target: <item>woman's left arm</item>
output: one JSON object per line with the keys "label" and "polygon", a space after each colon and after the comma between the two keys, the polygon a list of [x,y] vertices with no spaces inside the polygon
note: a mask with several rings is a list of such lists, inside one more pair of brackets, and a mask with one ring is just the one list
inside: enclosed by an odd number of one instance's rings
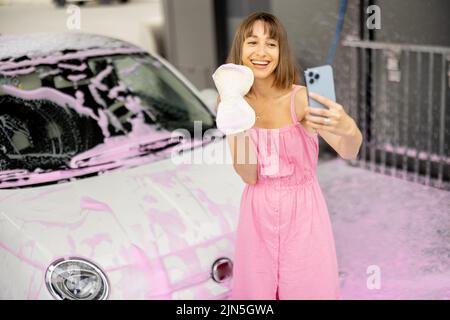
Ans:
{"label": "woman's left arm", "polygon": [[[344,110],[343,106],[322,96],[313,93],[309,93],[309,96],[320,103],[326,106],[329,110],[309,107],[306,108],[306,114],[305,116],[308,122],[308,125],[317,130],[329,132],[340,137],[336,152],[343,158],[349,160],[354,160],[356,159],[363,140],[362,134],[355,122]],[[326,120],[327,117],[330,120]]]}

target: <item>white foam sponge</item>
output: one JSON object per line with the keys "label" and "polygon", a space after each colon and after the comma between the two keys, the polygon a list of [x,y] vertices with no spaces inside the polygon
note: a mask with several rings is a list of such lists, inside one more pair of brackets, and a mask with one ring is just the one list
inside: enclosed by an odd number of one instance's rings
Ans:
{"label": "white foam sponge", "polygon": [[255,113],[252,107],[246,101],[244,97],[250,89],[253,84],[254,78],[252,70],[246,66],[233,64],[230,63],[221,65],[212,76],[220,96],[221,101],[218,106],[216,121],[218,129],[227,134],[233,134],[245,131],[253,126],[255,122]]}

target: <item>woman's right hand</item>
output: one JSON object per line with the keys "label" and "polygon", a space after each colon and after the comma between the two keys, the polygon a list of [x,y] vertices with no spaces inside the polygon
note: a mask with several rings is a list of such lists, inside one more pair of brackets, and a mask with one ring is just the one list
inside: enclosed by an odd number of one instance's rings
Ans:
{"label": "woman's right hand", "polygon": [[256,119],[254,110],[243,97],[249,90],[253,82],[253,73],[249,68],[241,65],[226,64],[221,66],[214,72],[213,77],[219,96],[217,100],[218,104],[216,115],[217,128],[225,134],[233,134],[245,131],[253,126]]}

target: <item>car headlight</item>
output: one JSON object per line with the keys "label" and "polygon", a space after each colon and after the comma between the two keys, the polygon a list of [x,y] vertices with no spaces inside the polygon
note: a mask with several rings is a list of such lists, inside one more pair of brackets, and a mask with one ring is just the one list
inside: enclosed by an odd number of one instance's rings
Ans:
{"label": "car headlight", "polygon": [[109,289],[108,281],[104,273],[96,266],[92,263],[82,259],[76,258],[71,258],[67,259],[61,259],[54,262],[48,267],[45,278],[47,287],[53,297],[57,299],[82,300],[102,300],[107,298]]}
{"label": "car headlight", "polygon": [[229,278],[232,277],[233,264],[231,260],[231,259],[224,257],[225,258],[220,258],[215,261],[212,266],[212,271],[211,275],[214,281],[218,282],[219,283],[223,282]]}

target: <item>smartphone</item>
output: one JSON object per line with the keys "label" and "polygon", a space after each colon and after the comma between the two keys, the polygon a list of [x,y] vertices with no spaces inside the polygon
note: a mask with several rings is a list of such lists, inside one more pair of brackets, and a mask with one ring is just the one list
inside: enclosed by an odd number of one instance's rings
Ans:
{"label": "smartphone", "polygon": [[327,98],[335,102],[336,102],[334,84],[333,71],[331,65],[325,65],[316,67],[309,68],[304,71],[304,76],[308,94],[308,100],[309,106],[317,108],[329,109],[317,101],[309,97],[309,92],[312,92]]}

